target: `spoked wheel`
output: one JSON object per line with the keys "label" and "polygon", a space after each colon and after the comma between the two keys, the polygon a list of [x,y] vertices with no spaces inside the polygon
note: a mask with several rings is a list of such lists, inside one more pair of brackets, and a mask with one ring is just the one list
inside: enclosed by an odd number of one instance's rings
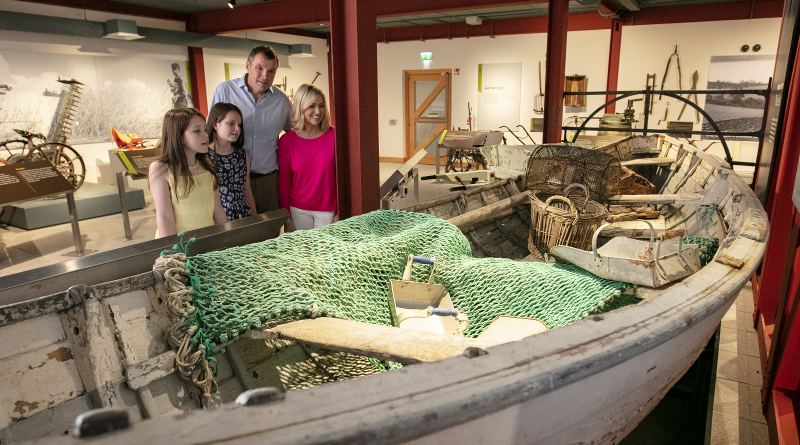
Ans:
{"label": "spoked wheel", "polygon": [[21,162],[21,160],[16,160],[23,157],[23,152],[25,147],[26,141],[22,140],[9,140],[0,144],[0,158],[4,159],[9,163]]}
{"label": "spoked wheel", "polygon": [[445,171],[448,172],[464,172],[469,171],[471,167],[471,163],[468,155],[464,151],[457,149],[452,151],[448,157],[447,163]]}
{"label": "spoked wheel", "polygon": [[466,172],[472,169],[478,170],[481,169],[486,169],[486,161],[483,155],[478,151],[457,149],[452,151],[448,157],[446,168],[446,172],[454,171],[455,172]]}
{"label": "spoked wheel", "polygon": [[80,188],[84,181],[86,173],[85,165],[82,158],[71,146],[60,143],[46,143],[36,147],[38,155],[42,155],[55,166],[58,171],[71,183],[76,190]]}

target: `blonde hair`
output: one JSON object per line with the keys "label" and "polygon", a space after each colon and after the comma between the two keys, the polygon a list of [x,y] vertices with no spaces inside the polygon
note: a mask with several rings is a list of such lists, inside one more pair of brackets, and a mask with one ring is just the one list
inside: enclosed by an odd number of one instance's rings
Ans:
{"label": "blonde hair", "polygon": [[303,111],[311,105],[320,95],[323,99],[324,109],[324,115],[319,125],[320,129],[324,132],[330,128],[330,113],[326,98],[323,92],[316,86],[308,84],[302,84],[295,93],[292,109],[292,128],[295,132],[304,130],[304,120]]}

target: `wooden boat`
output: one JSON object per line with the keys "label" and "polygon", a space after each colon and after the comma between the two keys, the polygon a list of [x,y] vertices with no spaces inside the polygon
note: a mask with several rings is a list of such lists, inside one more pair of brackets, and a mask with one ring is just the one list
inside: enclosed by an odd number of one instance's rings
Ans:
{"label": "wooden boat", "polygon": [[[164,287],[158,274],[136,270],[135,263],[172,243],[154,241],[104,267],[98,259],[89,273],[63,276],[26,283],[40,271],[18,279],[18,286],[0,286],[0,305],[0,375],[4,380],[0,406],[8,424],[0,433],[2,444],[31,439],[43,443],[81,443],[83,439],[59,436],[72,432],[74,418],[89,408],[119,407],[134,422],[129,427],[91,439],[93,443],[158,443],[183,444],[227,442],[310,443],[486,443],[617,444],[646,416],[696,359],[762,258],[769,231],[765,213],[753,193],[725,162],[713,156],[657,138],[655,147],[634,138],[606,148],[651,161],[637,160],[641,172],[663,186],[660,195],[643,197],[615,196],[613,203],[655,202],[666,206],[666,216],[654,223],[659,230],[683,229],[687,235],[719,236],[721,246],[715,260],[695,274],[659,289],[636,288],[642,302],[513,342],[495,345],[475,339],[416,334],[396,335],[388,341],[383,326],[365,327],[353,335],[354,325],[323,318],[288,323],[267,331],[255,331],[227,345],[228,352],[219,355],[217,408],[200,410],[199,392],[173,373],[172,354],[162,336],[165,329]],[[475,256],[527,257],[526,194],[520,192],[522,178],[510,179],[410,209],[447,217],[469,236]],[[251,393],[241,404],[232,403],[243,391],[264,386],[282,386],[281,376],[274,366],[313,362],[303,351],[323,343],[341,350],[417,364],[402,369],[296,391]],[[220,227],[198,231],[200,252],[234,244],[254,227],[247,221],[229,226],[235,239],[225,238]],[[699,204],[716,204],[712,225],[699,225],[695,216]],[[259,222],[275,230],[263,236],[275,236],[285,214],[260,215]],[[644,234],[631,221],[604,234]],[[94,420],[97,428],[113,427],[114,416]],[[633,153],[639,145],[649,145],[643,152]],[[284,340],[304,340],[310,347]]]}

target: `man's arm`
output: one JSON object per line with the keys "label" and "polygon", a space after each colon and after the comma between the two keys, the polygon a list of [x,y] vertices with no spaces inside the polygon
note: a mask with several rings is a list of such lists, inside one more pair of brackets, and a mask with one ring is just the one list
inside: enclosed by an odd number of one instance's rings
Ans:
{"label": "man's arm", "polygon": [[292,111],[292,107],[291,102],[290,102],[287,97],[286,101],[287,105],[286,106],[287,111],[286,114],[286,121],[284,125],[283,131],[287,133],[292,130],[292,123],[291,119]]}

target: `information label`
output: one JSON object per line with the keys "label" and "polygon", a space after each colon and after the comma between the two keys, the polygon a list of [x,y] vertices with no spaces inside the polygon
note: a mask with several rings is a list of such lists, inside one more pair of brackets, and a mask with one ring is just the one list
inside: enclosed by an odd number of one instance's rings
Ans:
{"label": "information label", "polygon": [[147,175],[151,163],[155,161],[158,154],[156,149],[136,149],[134,150],[121,150],[117,151],[117,154],[123,164],[131,175]]}
{"label": "information label", "polygon": [[74,191],[73,187],[55,168],[50,162],[44,160],[35,162],[0,165],[0,205],[66,192]]}
{"label": "information label", "polygon": [[502,139],[502,132],[482,131],[445,131],[438,144],[443,147],[454,148],[469,148],[496,145],[501,143]]}
{"label": "information label", "polygon": [[680,133],[670,134],[670,136],[675,137],[682,137],[690,139],[692,135],[693,126],[693,122],[675,121],[667,121],[667,129],[673,131],[683,131],[686,133]]}

